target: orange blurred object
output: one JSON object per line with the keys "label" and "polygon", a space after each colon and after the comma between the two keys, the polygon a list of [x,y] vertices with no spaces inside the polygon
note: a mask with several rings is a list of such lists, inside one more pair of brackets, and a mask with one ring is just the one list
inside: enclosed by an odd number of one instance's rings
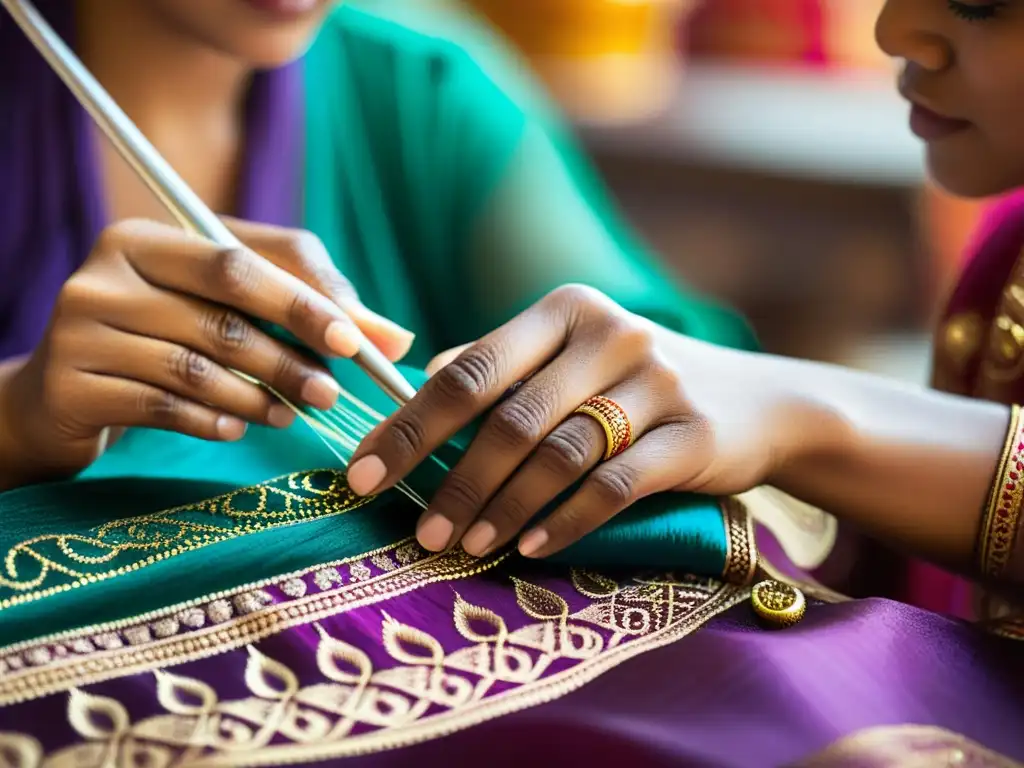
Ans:
{"label": "orange blurred object", "polygon": [[575,119],[587,122],[627,122],[648,117],[671,102],[682,73],[678,44],[680,27],[694,5],[694,0],[468,0],[469,4],[486,17],[522,51],[562,105]]}
{"label": "orange blurred object", "polygon": [[797,64],[809,66],[884,67],[888,61],[875,44],[873,31],[875,20],[885,0],[711,0],[703,5],[693,20],[691,47],[694,56],[764,63]]}

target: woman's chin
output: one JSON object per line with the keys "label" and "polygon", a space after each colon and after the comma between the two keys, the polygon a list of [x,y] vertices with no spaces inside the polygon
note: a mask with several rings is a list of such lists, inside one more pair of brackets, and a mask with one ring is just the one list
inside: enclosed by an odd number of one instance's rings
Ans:
{"label": "woman's chin", "polygon": [[233,58],[244,62],[253,69],[273,69],[287,64],[301,57],[310,46],[316,34],[316,29],[303,33],[284,33],[255,35],[243,40],[222,41],[218,47]]}
{"label": "woman's chin", "polygon": [[999,164],[978,158],[953,157],[930,146],[927,153],[927,168],[930,177],[935,184],[953,196],[965,198],[983,198],[997,196],[1024,184],[1024,172],[1019,172],[1012,164]]}

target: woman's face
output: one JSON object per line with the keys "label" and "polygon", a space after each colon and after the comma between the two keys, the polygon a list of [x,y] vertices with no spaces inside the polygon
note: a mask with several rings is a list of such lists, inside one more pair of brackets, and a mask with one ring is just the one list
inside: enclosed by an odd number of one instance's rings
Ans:
{"label": "woman's face", "polygon": [[1024,0],[888,0],[877,22],[876,37],[883,51],[906,62],[900,81],[901,92],[912,103],[911,127],[926,143],[929,168],[936,181],[954,194],[973,197],[993,195],[1024,184]]}
{"label": "woman's face", "polygon": [[257,68],[267,68],[279,66],[301,55],[310,42],[331,7],[338,0],[146,0],[164,23],[172,25],[179,31],[199,39],[205,44]]}

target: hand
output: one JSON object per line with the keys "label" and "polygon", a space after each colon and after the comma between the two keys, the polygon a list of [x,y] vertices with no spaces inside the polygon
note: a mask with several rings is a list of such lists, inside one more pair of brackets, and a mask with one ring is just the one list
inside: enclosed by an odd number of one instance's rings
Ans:
{"label": "hand", "polygon": [[[592,289],[570,286],[555,291],[516,318],[469,347],[446,354],[432,365],[437,371],[411,402],[372,431],[356,451],[348,476],[353,490],[362,495],[390,488],[453,434],[490,410],[462,460],[451,471],[420,520],[417,536],[423,546],[436,552],[461,541],[466,551],[479,557],[510,541],[545,505],[584,478],[577,492],[519,540],[520,551],[526,556],[546,556],[574,542],[644,496],[669,489],[721,494],[741,492],[764,482],[787,451],[799,441],[800,428],[814,413],[809,400],[791,388],[793,377],[776,375],[770,357],[722,349],[683,337],[629,313]],[[593,395],[603,395],[617,402],[629,416],[637,441],[623,453],[602,462],[607,438],[597,421],[573,411]],[[506,400],[501,396],[517,381],[525,382]]]}
{"label": "hand", "polygon": [[209,440],[238,440],[249,422],[285,428],[295,415],[263,389],[230,372],[232,368],[272,387],[290,400],[322,409],[331,408],[339,394],[337,383],[321,366],[257,329],[245,316],[276,323],[322,355],[349,357],[359,348],[359,329],[393,360],[407,352],[413,336],[362,306],[350,284],[336,270],[320,241],[307,233],[236,221],[228,223],[250,249],[224,251],[208,241],[173,228],[148,221],[124,221],[105,230],[83,266],[64,284],[42,343],[2,388],[0,429],[13,439],[14,475],[43,476],[79,470],[101,454],[110,427],[150,427],[171,430]]}

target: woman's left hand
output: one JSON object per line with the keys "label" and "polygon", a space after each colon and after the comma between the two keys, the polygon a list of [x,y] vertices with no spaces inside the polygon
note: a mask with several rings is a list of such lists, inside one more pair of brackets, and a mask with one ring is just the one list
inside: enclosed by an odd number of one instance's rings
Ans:
{"label": "woman's left hand", "polygon": [[[490,410],[464,456],[448,475],[418,523],[417,538],[426,549],[440,551],[461,541],[466,552],[480,557],[507,543],[551,501],[585,477],[575,493],[519,540],[519,550],[525,556],[543,557],[568,546],[644,496],[670,489],[732,494],[765,482],[807,407],[799,395],[786,387],[794,376],[772,377],[769,357],[719,348],[681,336],[630,313],[591,288],[568,286],[558,289],[497,330],[458,353],[434,374],[412,401],[375,428],[356,450],[348,475],[351,488],[362,496],[392,487],[455,433]],[[628,418],[633,438],[619,454],[604,460],[608,440],[600,422],[575,410],[595,395],[612,400]]]}

